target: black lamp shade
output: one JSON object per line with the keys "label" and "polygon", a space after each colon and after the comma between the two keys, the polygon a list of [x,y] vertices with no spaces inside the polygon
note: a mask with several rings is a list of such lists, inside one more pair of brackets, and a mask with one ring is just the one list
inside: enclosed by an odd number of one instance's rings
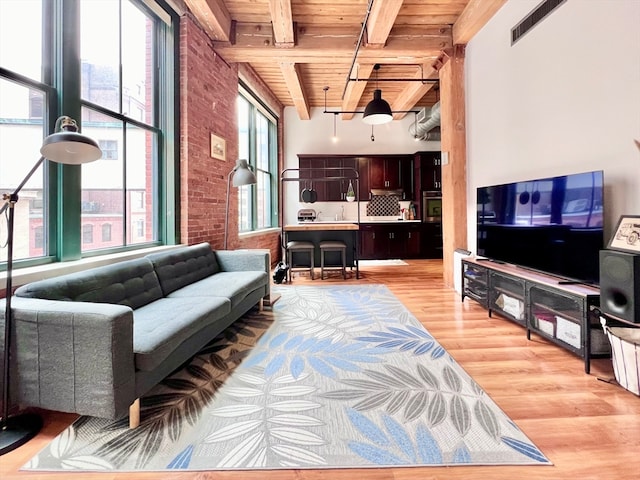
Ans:
{"label": "black lamp shade", "polygon": [[390,105],[386,101],[381,98],[381,89],[374,89],[374,99],[368,103],[365,109],[363,117],[363,121],[368,124],[373,125],[383,124],[392,121],[393,117]]}

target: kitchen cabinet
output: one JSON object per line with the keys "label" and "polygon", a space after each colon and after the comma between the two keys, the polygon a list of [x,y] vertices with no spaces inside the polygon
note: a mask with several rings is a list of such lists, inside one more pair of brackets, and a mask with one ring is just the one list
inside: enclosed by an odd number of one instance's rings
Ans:
{"label": "kitchen cabinet", "polygon": [[411,155],[384,155],[386,156],[364,157],[358,158],[358,168],[360,179],[361,190],[360,199],[366,201],[370,199],[370,189],[398,190],[403,190],[403,199],[409,200],[414,198],[413,171],[413,159]]}
{"label": "kitchen cabinet", "polygon": [[[326,175],[327,178],[338,177],[350,177],[354,190],[356,189],[355,172],[357,169],[357,163],[355,157],[329,157],[325,159]],[[342,178],[342,179],[326,182],[326,201],[345,201],[349,183],[349,179]]]}
{"label": "kitchen cabinet", "polygon": [[365,259],[417,258],[421,256],[421,223],[403,223],[399,222],[398,224],[361,224],[360,228],[359,249],[359,258]]}
{"label": "kitchen cabinet", "polygon": [[426,191],[441,191],[442,187],[441,170],[441,152],[420,152],[416,154],[416,162],[419,162],[420,168],[420,178],[421,190]]}
{"label": "kitchen cabinet", "polygon": [[422,243],[421,258],[428,258],[430,259],[443,258],[443,249],[442,226],[441,222],[422,223]]}
{"label": "kitchen cabinet", "polygon": [[356,188],[355,175],[357,168],[357,162],[355,157],[339,157],[327,156],[299,155],[300,181],[299,189],[301,193],[304,188],[310,188],[312,185],[317,194],[317,201],[344,201],[349,183],[349,179],[326,180],[334,177],[354,177],[352,181],[354,189]]}
{"label": "kitchen cabinet", "polygon": [[322,181],[313,181],[325,177],[325,163],[324,158],[316,157],[305,157],[299,156],[299,176],[300,180],[299,185],[299,199],[301,199],[302,190],[313,188],[317,193],[316,201],[326,201],[326,182]]}

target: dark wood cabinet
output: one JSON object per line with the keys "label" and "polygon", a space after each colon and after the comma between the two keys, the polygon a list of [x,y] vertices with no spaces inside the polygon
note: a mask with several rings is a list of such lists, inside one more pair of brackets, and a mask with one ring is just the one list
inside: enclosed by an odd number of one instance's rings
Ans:
{"label": "dark wood cabinet", "polygon": [[[300,195],[305,188],[313,188],[317,194],[317,201],[341,201],[346,200],[346,194],[350,180],[338,177],[350,177],[355,179],[352,182],[355,190],[356,186],[355,180],[357,166],[356,157],[335,157],[313,156],[300,155],[299,160],[300,176],[299,189]],[[331,180],[332,176],[337,179]]]}
{"label": "dark wood cabinet", "polygon": [[441,152],[420,152],[416,154],[416,162],[419,163],[420,177],[421,190],[426,191],[441,191],[442,187],[441,172]]}
{"label": "dark wood cabinet", "polygon": [[362,224],[360,227],[359,250],[359,259],[365,259],[417,258],[421,257],[421,224],[417,223],[400,223],[396,225],[392,224]]}
{"label": "dark wood cabinet", "polygon": [[410,155],[386,155],[382,156],[362,157],[358,158],[358,168],[360,179],[360,201],[366,201],[370,199],[370,191],[373,189],[396,190],[403,190],[403,199],[414,199],[414,186],[413,157]]}
{"label": "dark wood cabinet", "polygon": [[422,258],[434,259],[443,257],[443,249],[442,224],[439,222],[422,223]]}
{"label": "dark wood cabinet", "polygon": [[351,182],[355,191],[356,187],[355,176],[356,175],[357,163],[355,157],[330,157],[325,159],[325,165],[326,169],[325,174],[326,178],[341,177],[342,178],[326,182],[326,196],[325,201],[342,201],[346,200],[346,195],[349,185],[350,180],[344,177],[352,178]]}

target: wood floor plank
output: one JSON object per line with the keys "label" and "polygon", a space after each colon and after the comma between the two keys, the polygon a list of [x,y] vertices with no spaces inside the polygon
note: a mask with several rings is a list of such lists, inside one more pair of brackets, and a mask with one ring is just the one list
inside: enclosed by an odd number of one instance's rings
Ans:
{"label": "wood floor plank", "polygon": [[74,419],[74,415],[43,411],[45,427],[37,437],[22,447],[0,458],[0,477],[4,480],[48,480],[76,478],[91,480],[313,480],[321,479],[344,480],[427,480],[432,479],[463,480],[511,480],[515,479],[540,480],[568,479],[585,480],[636,480],[640,471],[640,398],[616,385],[599,380],[614,377],[610,358],[592,361],[592,375],[585,374],[583,359],[535,335],[528,341],[523,327],[497,315],[489,318],[486,311],[469,299],[461,303],[459,294],[443,285],[442,262],[435,260],[407,260],[408,266],[365,267],[361,271],[361,279],[343,279],[336,274],[325,280],[311,280],[304,274],[294,276],[294,285],[318,285],[385,284],[502,409],[553,462],[553,466],[473,466],[414,468],[253,471],[231,472],[166,472],[103,474],[27,473],[18,469]]}

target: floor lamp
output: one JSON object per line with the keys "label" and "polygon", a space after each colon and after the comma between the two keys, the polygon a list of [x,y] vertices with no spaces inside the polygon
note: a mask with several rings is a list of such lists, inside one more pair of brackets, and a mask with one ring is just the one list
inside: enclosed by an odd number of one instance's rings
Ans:
{"label": "floor lamp", "polygon": [[2,417],[0,421],[0,456],[19,447],[35,436],[42,426],[42,420],[38,415],[30,414],[21,414],[9,417],[10,389],[10,372],[12,324],[12,308],[11,310],[14,231],[14,207],[18,200],[18,194],[35,172],[46,159],[59,163],[77,165],[90,162],[101,158],[102,153],[97,143],[93,140],[79,133],[76,121],[66,115],[57,119],[53,134],[45,138],[40,151],[42,155],[13,193],[3,195],[4,204],[0,210],[0,216],[8,209],[7,228],[7,266],[5,296],[3,373],[3,402]]}
{"label": "floor lamp", "polygon": [[251,170],[246,159],[238,159],[232,171],[228,174],[228,179],[226,199],[225,224],[224,241],[224,249],[227,250],[228,234],[228,220],[230,207],[229,203],[230,197],[230,188],[232,179],[233,177],[233,186],[236,187],[258,183],[255,175]]}

